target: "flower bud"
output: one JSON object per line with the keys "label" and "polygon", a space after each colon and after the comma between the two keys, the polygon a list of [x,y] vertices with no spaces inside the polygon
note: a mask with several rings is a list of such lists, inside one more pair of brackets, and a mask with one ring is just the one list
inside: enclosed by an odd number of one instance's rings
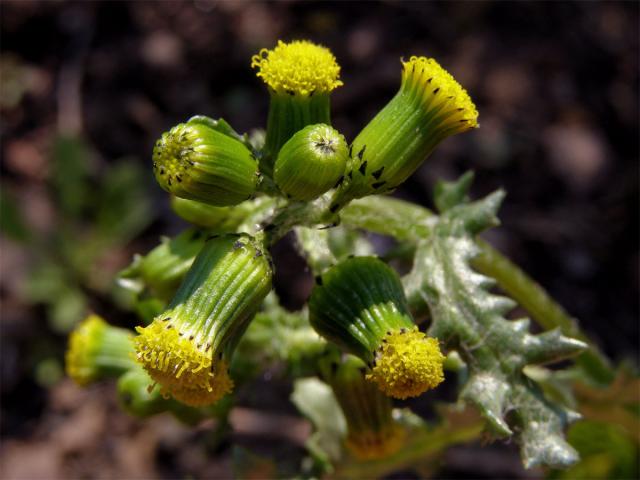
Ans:
{"label": "flower bud", "polygon": [[171,208],[177,215],[191,224],[206,228],[215,228],[224,224],[232,207],[216,207],[206,203],[172,196],[171,199]]}
{"label": "flower bud", "polygon": [[119,278],[124,279],[136,279],[141,281],[148,289],[152,295],[167,302],[172,298],[193,262],[196,256],[205,244],[206,236],[204,232],[191,228],[172,238],[163,237],[160,244],[144,256],[136,256],[132,265],[120,273]]}
{"label": "flower bud", "polygon": [[240,141],[211,128],[199,121],[176,125],[168,132],[164,133],[156,143],[153,153],[153,168],[156,179],[162,188],[175,196],[207,203],[216,206],[234,205],[249,198],[255,191],[258,179],[257,161],[253,157],[249,149]]}
{"label": "flower bud", "polygon": [[475,106],[464,88],[433,59],[424,57],[412,57],[408,62],[403,62],[401,87],[397,94],[369,123],[357,136],[351,146],[352,161],[347,178],[336,204],[342,205],[348,200],[391,190],[405,181],[421,164],[440,142],[449,136],[476,128],[478,113]]}
{"label": "flower bud", "polygon": [[126,412],[135,417],[146,418],[164,412],[170,412],[185,424],[194,425],[206,416],[203,411],[187,406],[169,398],[165,398],[158,389],[149,388],[153,381],[142,367],[136,363],[135,367],[125,373],[118,379],[117,388],[119,403]]}
{"label": "flower bud", "polygon": [[324,124],[317,124],[308,126],[294,134],[284,145],[279,153],[275,164],[274,179],[278,188],[288,196],[296,200],[307,201],[312,200],[336,185],[343,175],[348,157],[348,148],[344,137],[331,127]]}
{"label": "flower bud", "polygon": [[429,338],[416,327],[410,314],[399,277],[394,270],[376,257],[355,257],[337,264],[318,278],[309,301],[310,323],[322,335],[363,360],[372,369],[366,378],[376,383],[385,394],[402,399],[419,395],[427,390],[435,387],[444,379],[442,366],[444,359],[436,339]]}
{"label": "flower bud", "polygon": [[140,335],[134,339],[137,359],[149,374],[160,385],[162,394],[169,394],[179,401],[192,406],[201,406],[214,403],[231,390],[233,383],[228,374],[228,365],[235,346],[271,288],[272,271],[267,252],[263,251],[254,239],[247,235],[224,235],[211,237],[201,250],[168,308],[148,326],[135,328]]}
{"label": "flower bud", "polygon": [[70,335],[68,346],[65,356],[66,372],[78,385],[84,386],[101,379],[116,377],[136,365],[133,356],[133,333],[126,329],[110,326],[99,316],[92,314],[80,323]]}
{"label": "flower bud", "polygon": [[324,358],[320,365],[323,379],[330,385],[346,419],[348,432],[345,443],[348,450],[359,460],[369,460],[383,458],[397,451],[402,445],[405,438],[405,431],[393,420],[391,399],[383,394],[375,385],[365,379],[367,369],[365,364],[359,359],[350,355],[343,359],[335,358]]}
{"label": "flower bud", "polygon": [[272,173],[273,165],[280,149],[293,134],[308,125],[319,123],[330,124],[330,111],[329,94],[343,83],[339,80],[340,68],[330,50],[307,41],[294,41],[287,44],[279,40],[277,46],[272,50],[263,49],[252,57],[251,66],[258,69],[257,76],[261,78],[268,87],[270,95],[270,104],[265,145],[265,155],[260,168],[268,174]]}
{"label": "flower bud", "polygon": [[256,198],[242,202],[237,205],[229,207],[214,207],[204,203],[191,200],[181,199],[177,197],[172,197],[172,207],[175,213],[185,220],[191,223],[205,228],[214,233],[229,233],[239,231],[243,231],[242,226],[246,227],[245,222],[251,222],[252,217],[268,216],[265,212],[270,209],[275,208],[277,198],[265,196],[261,196]]}

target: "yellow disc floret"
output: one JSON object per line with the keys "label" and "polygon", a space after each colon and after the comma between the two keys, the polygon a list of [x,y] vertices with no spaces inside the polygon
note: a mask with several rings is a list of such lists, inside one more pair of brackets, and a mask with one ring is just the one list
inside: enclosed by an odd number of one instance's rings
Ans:
{"label": "yellow disc floret", "polygon": [[373,369],[366,378],[375,382],[383,393],[396,398],[403,399],[417,396],[430,389],[434,388],[444,380],[443,365],[445,358],[441,352],[437,340],[426,336],[415,327],[411,329],[402,329],[388,332],[376,352]]}
{"label": "yellow disc floret", "polygon": [[190,406],[202,406],[214,403],[233,389],[233,383],[229,376],[226,362],[221,359],[214,359],[210,344],[201,345],[194,336],[178,332],[169,321],[157,319],[148,326],[135,328],[140,335],[134,339],[137,359],[145,368],[153,380],[160,384],[162,394],[169,395]]}
{"label": "yellow disc floret", "polygon": [[475,105],[465,89],[444,69],[432,58],[412,56],[407,62],[402,61],[403,66],[402,79],[403,88],[406,88],[415,93],[427,109],[432,110],[438,115],[446,119],[446,125],[454,129],[454,133],[478,127],[478,113]]}
{"label": "yellow disc floret", "polygon": [[96,339],[100,336],[107,326],[106,322],[96,315],[90,315],[70,334],[68,348],[65,355],[65,361],[67,374],[80,386],[85,386],[95,379],[96,373],[96,369],[92,359],[98,348]]}
{"label": "yellow disc floret", "polygon": [[354,433],[350,432],[346,439],[345,443],[350,452],[359,460],[370,460],[384,458],[398,451],[404,443],[405,437],[405,431],[397,425],[393,425],[389,428],[379,431],[359,431]]}
{"label": "yellow disc floret", "polygon": [[256,55],[252,57],[251,66],[258,69],[257,75],[274,91],[278,93],[286,93],[306,96],[316,93],[327,93],[344,84],[339,80],[340,68],[330,50],[322,46],[314,44],[308,41],[293,41],[289,43],[279,42],[273,50],[263,49]]}

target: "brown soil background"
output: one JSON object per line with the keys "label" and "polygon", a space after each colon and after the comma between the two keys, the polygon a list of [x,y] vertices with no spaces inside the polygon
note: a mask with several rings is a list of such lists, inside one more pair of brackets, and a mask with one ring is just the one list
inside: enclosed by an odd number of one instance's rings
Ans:
{"label": "brown soil background", "polygon": [[[21,213],[40,235],[49,235],[58,225],[47,185],[51,142],[56,132],[82,133],[91,143],[99,166],[126,156],[149,167],[152,143],[164,130],[196,113],[225,118],[240,132],[264,125],[269,98],[249,67],[251,55],[281,39],[307,38],[330,47],[339,60],[345,85],[333,95],[333,124],[350,139],[398,89],[399,57],[420,54],[436,57],[469,91],[479,109],[481,129],[447,141],[396,194],[428,206],[435,179],[452,179],[468,169],[477,171],[473,192],[476,198],[502,186],[509,193],[500,215],[503,225],[486,236],[551,292],[615,360],[638,357],[638,223],[638,3],[634,2],[270,2],[92,2],[0,1],[0,57],[16,59],[29,68],[17,102],[3,102],[0,131],[2,187],[17,196]],[[233,415],[234,434],[220,443],[210,437],[210,424],[188,429],[163,416],[143,422],[128,418],[118,410],[112,385],[99,385],[83,391],[65,380],[45,389],[34,378],[33,351],[45,347],[61,360],[66,338],[48,328],[43,307],[25,300],[21,283],[33,262],[33,253],[18,242],[2,237],[0,264],[2,398],[0,476],[11,479],[96,478],[229,478],[235,443],[278,458],[298,458],[308,426],[292,416],[287,382],[265,378],[239,396],[242,408]],[[513,444],[453,448],[440,475],[450,478],[538,477],[541,471],[523,472]],[[109,254],[100,269],[106,277],[127,264],[133,253],[147,251],[161,234],[175,233],[183,225],[170,214],[166,197],[150,181],[157,219],[134,241]],[[287,243],[277,246],[278,290],[287,306],[298,308],[309,293],[310,277]],[[94,296],[90,306],[121,325],[132,322],[131,317]]]}

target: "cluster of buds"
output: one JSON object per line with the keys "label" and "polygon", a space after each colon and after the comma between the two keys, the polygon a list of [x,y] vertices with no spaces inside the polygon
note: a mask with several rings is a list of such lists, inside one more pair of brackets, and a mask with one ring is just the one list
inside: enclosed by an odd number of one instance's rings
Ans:
{"label": "cluster of buds", "polygon": [[[391,191],[407,179],[446,137],[477,127],[477,110],[465,90],[433,58],[413,57],[402,63],[401,89],[350,143],[330,123],[330,94],[342,84],[337,60],[327,48],[305,41],[279,42],[273,50],[262,50],[250,60],[269,90],[270,106],[263,143],[235,132],[225,121],[197,115],[163,133],[153,149],[153,171],[158,184],[171,195],[172,209],[193,226],[141,257],[119,275],[122,284],[136,285],[138,312],[147,322],[133,332],[113,327],[93,316],[72,333],[67,360],[68,374],[82,385],[105,377],[119,377],[119,389],[125,408],[142,417],[183,404],[193,408],[214,405],[234,388],[228,368],[237,345],[272,286],[273,268],[268,249],[274,238],[267,234],[292,205],[317,204],[327,216],[297,218],[298,224],[313,223],[313,218],[339,218],[339,211],[352,199]],[[391,417],[391,397],[402,399],[418,396],[443,382],[443,357],[437,340],[420,331],[411,316],[398,273],[377,257],[352,257],[318,274],[309,302],[309,322],[319,334],[351,356],[318,369],[332,387],[349,423],[346,444],[358,458],[373,458],[391,453],[402,443],[402,436]]]}

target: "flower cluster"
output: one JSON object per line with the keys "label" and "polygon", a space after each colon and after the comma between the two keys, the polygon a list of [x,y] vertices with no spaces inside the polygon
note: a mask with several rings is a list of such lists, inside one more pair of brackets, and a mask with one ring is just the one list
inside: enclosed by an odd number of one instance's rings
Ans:
{"label": "flower cluster", "polygon": [[[291,228],[338,224],[341,209],[354,199],[390,191],[406,180],[445,137],[477,127],[477,111],[467,92],[433,59],[418,56],[402,62],[400,90],[350,143],[330,123],[330,93],[342,84],[338,62],[329,49],[307,41],[279,42],[273,50],[262,50],[250,60],[269,92],[270,105],[265,136],[240,135],[226,122],[197,115],[162,134],[153,148],[152,167],[158,185],[171,194],[173,210],[193,226],[172,239],[166,239],[146,256],[138,258],[120,274],[119,282],[137,295],[136,311],[145,322],[132,332],[112,327],[92,316],[71,335],[67,364],[69,375],[82,385],[109,376],[121,377],[119,387],[126,410],[144,416],[164,410],[178,411],[176,403],[198,408],[218,404],[234,387],[233,367],[239,342],[271,290],[274,271],[268,248]],[[316,284],[309,299],[309,324],[326,340],[327,349],[340,348],[349,359],[339,358],[333,367],[314,365],[333,389],[350,428],[344,443],[360,459],[378,458],[398,450],[406,436],[391,417],[391,398],[416,397],[442,383],[444,358],[438,341],[419,330],[409,308],[402,283],[396,271],[378,257],[345,255],[328,268],[315,266]]]}

